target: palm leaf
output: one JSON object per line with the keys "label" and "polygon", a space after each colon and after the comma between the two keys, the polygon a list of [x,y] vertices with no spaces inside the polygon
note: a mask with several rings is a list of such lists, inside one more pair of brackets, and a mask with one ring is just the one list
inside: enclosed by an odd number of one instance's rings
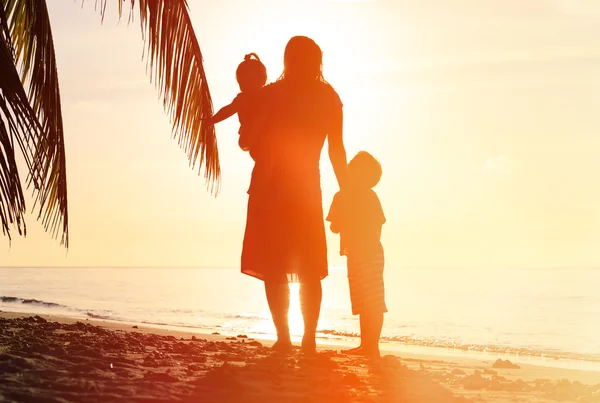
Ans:
{"label": "palm leaf", "polygon": [[[27,183],[33,186],[41,220],[47,230],[55,236],[61,235],[61,242],[68,246],[68,220],[65,151],[59,85],[52,34],[45,0],[0,0],[0,118],[0,222],[4,232],[10,236],[9,225],[15,223],[20,233],[26,232],[23,220],[24,202],[14,156],[14,140],[19,144],[29,172]],[[186,0],[138,0],[142,32],[147,45],[150,75],[162,94],[164,106],[171,116],[174,136],[187,153],[191,166],[205,167],[205,178],[212,191],[218,191],[220,174],[217,144],[213,126],[203,124],[202,118],[213,115],[212,103],[202,62],[202,55],[191,23]],[[107,0],[99,0],[103,19],[106,11]],[[29,83],[29,104],[22,83]],[[130,0],[131,11],[136,10],[136,0]],[[21,82],[16,67],[17,63],[22,67]],[[118,0],[119,16],[123,11],[122,1]]]}
{"label": "palm leaf", "polygon": [[66,171],[63,125],[58,77],[52,33],[45,0],[2,0],[8,19],[12,42],[15,48],[16,58],[22,69],[22,80],[28,83],[30,104],[42,127],[42,132],[35,142],[35,148],[27,182],[29,186],[33,185],[36,204],[39,208],[39,217],[46,229],[55,237],[61,236],[61,243],[68,247],[68,213]]}
{"label": "palm leaf", "polygon": [[[171,116],[174,136],[187,154],[192,168],[198,164],[199,173],[204,165],[204,174],[211,191],[217,194],[220,182],[220,169],[217,144],[214,126],[203,123],[202,119],[213,114],[213,107],[204,69],[202,54],[190,19],[187,0],[130,0],[130,21],[137,4],[139,10],[142,33],[147,45],[147,56],[150,76],[157,86],[163,98],[163,105]],[[100,0],[99,5],[103,19],[108,0]],[[117,0],[120,17],[123,12],[123,0]]]}
{"label": "palm leaf", "polygon": [[4,234],[11,238],[11,227],[15,225],[19,234],[26,234],[26,227],[24,222],[25,204],[15,157],[15,140],[21,150],[26,164],[30,172],[35,172],[34,156],[36,152],[36,142],[42,132],[35,113],[31,108],[16,67],[14,49],[9,32],[7,15],[5,11],[4,4],[0,1],[0,70],[3,74],[0,74],[0,225]]}

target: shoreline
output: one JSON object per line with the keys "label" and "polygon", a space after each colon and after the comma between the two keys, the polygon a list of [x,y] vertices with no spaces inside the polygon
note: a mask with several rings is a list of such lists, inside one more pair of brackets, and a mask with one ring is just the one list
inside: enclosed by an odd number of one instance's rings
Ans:
{"label": "shoreline", "polygon": [[[429,282],[431,272],[390,270],[388,280],[398,284],[399,292],[390,296],[390,313],[386,315],[382,342],[394,349],[404,346],[429,354],[474,357],[486,360],[492,355],[509,356],[521,362],[538,365],[597,370],[593,362],[600,362],[600,350],[593,319],[600,312],[592,290],[584,287],[580,290],[564,290],[549,302],[540,301],[540,295],[528,293],[519,284],[520,275],[493,271],[488,275],[504,279],[499,287],[482,282],[481,287],[469,287],[469,281],[483,280],[487,274],[472,275],[462,271],[445,270],[436,281]],[[91,271],[49,270],[2,271],[0,275],[5,283],[0,310],[33,312],[44,314],[134,322],[155,327],[158,323],[201,332],[252,332],[265,339],[274,337],[274,330],[260,283],[239,274],[239,269],[205,269],[194,270],[143,270],[131,271],[95,269]],[[332,268],[328,278],[323,284],[325,291],[318,337],[326,343],[342,344],[353,342],[359,330],[357,317],[350,315],[345,269]],[[291,288],[290,323],[292,334],[298,337],[302,335],[302,320],[297,298],[298,286]],[[554,287],[564,274],[527,273],[542,287]],[[519,295],[524,308],[511,313],[503,308],[509,294]],[[232,295],[209,286],[218,279],[219,284],[231,284]],[[599,277],[582,274],[585,284],[594,284]],[[445,281],[460,281],[455,290],[444,287]],[[107,281],[112,284],[121,284],[98,293]],[[428,289],[416,292],[412,283],[420,284]],[[158,300],[152,291],[156,286],[162,291]],[[45,287],[57,279],[61,280],[56,287]],[[547,302],[547,309],[539,310],[537,306]],[[572,317],[571,311],[579,312],[578,307],[585,311]],[[489,298],[481,298],[484,287]],[[440,349],[430,353],[425,347]],[[562,297],[567,298],[564,303],[556,302]],[[451,313],[449,318],[444,317],[445,310]],[[199,286],[207,289],[199,292]],[[444,308],[438,306],[444,300]]]}
{"label": "shoreline", "polygon": [[[507,359],[518,364],[539,367],[600,373],[600,361],[581,359],[546,357],[534,355],[523,355],[507,352],[485,351],[429,345],[422,345],[390,340],[381,340],[380,347],[382,353],[396,355],[405,354],[423,359],[430,357],[443,357],[447,359],[471,360],[481,362],[494,361],[499,358]],[[151,331],[153,329],[161,333],[165,331],[177,332],[182,334],[212,336],[214,332],[221,333],[223,337],[235,336],[239,333],[219,328],[205,328],[189,326],[119,320],[82,315],[78,316],[24,311],[4,311],[0,309],[0,318],[4,315],[38,315],[47,319],[52,318],[69,323],[73,321],[88,321],[96,325],[103,326],[110,323],[116,328],[131,326],[137,326]],[[351,339],[347,337],[317,337],[318,347],[333,349],[341,349],[354,347],[359,341],[359,337]],[[275,341],[275,336],[262,333],[244,332],[248,336],[270,345]],[[292,336],[292,341],[297,343],[301,342],[301,337]]]}
{"label": "shoreline", "polygon": [[[11,366],[6,367],[5,361],[26,359],[43,367],[64,356],[51,356],[57,347],[55,338],[60,337],[64,345],[78,342],[63,337],[87,337],[91,344],[98,344],[103,356],[89,351],[91,366],[100,359],[121,360],[129,365],[120,371],[128,374],[127,388],[137,389],[135,378],[140,382],[149,376],[166,382],[163,389],[149,400],[162,401],[156,397],[162,393],[189,393],[192,376],[194,385],[203,381],[207,377],[235,378],[249,400],[230,400],[235,401],[253,401],[245,393],[253,391],[253,386],[244,384],[246,375],[253,379],[262,379],[260,387],[269,389],[264,402],[280,401],[286,389],[267,382],[274,370],[270,365],[272,340],[254,338],[250,335],[209,334],[195,331],[97,319],[84,319],[1,311],[0,321],[19,324],[14,330],[1,329],[0,360],[0,379],[10,373]],[[331,401],[331,393],[350,393],[343,402],[366,401],[379,402],[396,401],[383,398],[390,394],[401,393],[403,401],[419,403],[432,402],[494,402],[533,401],[540,402],[571,401],[600,402],[600,372],[517,363],[507,355],[486,358],[442,354],[439,348],[417,349],[407,347],[389,348],[389,343],[382,343],[381,348],[383,357],[381,367],[374,373],[368,360],[338,353],[347,345],[321,342],[318,346],[316,381],[308,375],[311,384],[321,382],[328,387],[314,391],[321,395],[313,401]],[[307,379],[299,379],[306,360],[296,353],[291,362],[285,380],[290,388],[299,391],[298,385]],[[27,339],[16,335],[21,327],[30,327],[35,343],[12,353],[9,346]],[[494,368],[495,357],[512,361],[513,368]],[[124,344],[114,351],[103,340],[122,339]],[[111,371],[105,368],[105,378],[96,381],[102,383],[116,382]],[[36,332],[36,327],[58,329],[50,336]],[[412,384],[426,386],[434,395],[421,399],[423,391]],[[147,362],[161,357],[164,361],[158,371]],[[22,384],[16,383],[15,390],[27,390],[36,377]],[[216,397],[229,381],[221,379],[220,390],[210,390]],[[167,353],[164,357],[160,351],[172,352],[176,346],[186,355]],[[68,378],[73,382],[79,379],[80,374],[71,374]],[[194,343],[211,348],[192,350]],[[374,389],[378,397],[371,400],[360,400],[372,395]],[[286,396],[287,401],[295,401],[296,395]],[[177,384],[177,392],[170,391],[171,384]],[[55,369],[54,377],[63,374],[60,369]],[[121,395],[126,400],[138,401],[127,395]],[[87,401],[78,395],[75,401]],[[217,398],[205,401],[228,401]],[[399,384],[407,391],[397,389]],[[0,398],[4,388],[0,385]],[[201,365],[193,360],[202,360]]]}

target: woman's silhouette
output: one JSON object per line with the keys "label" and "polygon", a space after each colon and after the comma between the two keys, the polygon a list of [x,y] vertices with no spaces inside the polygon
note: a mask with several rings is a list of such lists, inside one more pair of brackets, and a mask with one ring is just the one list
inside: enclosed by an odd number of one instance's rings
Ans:
{"label": "woman's silhouette", "polygon": [[264,280],[267,299],[277,333],[274,349],[284,351],[292,349],[288,325],[289,281],[300,281],[300,302],[304,323],[302,347],[305,352],[315,352],[315,336],[320,310],[322,291],[320,281],[328,275],[327,253],[321,195],[319,161],[324,142],[328,139],[329,156],[340,187],[342,187],[347,168],[346,154],[342,136],[342,104],[336,92],[322,77],[322,49],[311,39],[300,35],[290,39],[285,49],[283,73],[277,81],[261,89],[259,113],[247,129],[251,155],[255,161],[249,192],[247,221],[242,256],[242,273]]}

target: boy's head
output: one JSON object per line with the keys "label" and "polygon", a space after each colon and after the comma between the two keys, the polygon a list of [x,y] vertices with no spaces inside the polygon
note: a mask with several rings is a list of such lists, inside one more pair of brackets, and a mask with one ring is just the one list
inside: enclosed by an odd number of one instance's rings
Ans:
{"label": "boy's head", "polygon": [[349,182],[352,187],[365,188],[372,188],[379,183],[382,173],[382,168],[379,162],[369,153],[361,150],[348,164],[348,176]]}
{"label": "boy's head", "polygon": [[236,78],[242,92],[252,91],[260,89],[265,85],[267,78],[266,68],[255,53],[250,53],[245,56],[243,62],[238,67],[236,71]]}

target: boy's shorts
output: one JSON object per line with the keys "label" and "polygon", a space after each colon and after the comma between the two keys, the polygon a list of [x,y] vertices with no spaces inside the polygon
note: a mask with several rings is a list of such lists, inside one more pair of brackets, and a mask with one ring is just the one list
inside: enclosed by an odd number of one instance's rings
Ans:
{"label": "boy's shorts", "polygon": [[385,302],[385,296],[383,276],[384,262],[384,257],[383,253],[379,253],[369,256],[354,257],[348,256],[348,274],[352,312],[354,315],[363,314],[379,314],[387,312],[387,308]]}

